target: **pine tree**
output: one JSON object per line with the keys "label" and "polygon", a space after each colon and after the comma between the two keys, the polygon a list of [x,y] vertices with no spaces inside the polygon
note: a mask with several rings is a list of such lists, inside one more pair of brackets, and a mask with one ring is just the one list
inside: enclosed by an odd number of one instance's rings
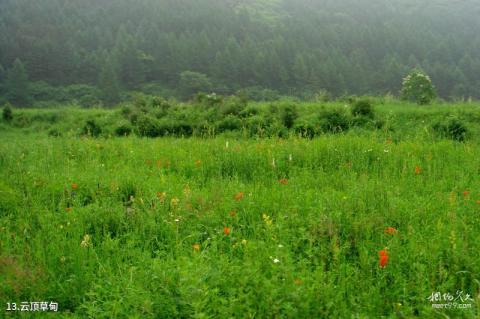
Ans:
{"label": "pine tree", "polygon": [[26,70],[21,60],[17,58],[14,62],[12,67],[9,70],[7,74],[6,85],[6,90],[7,98],[13,105],[22,106],[27,106],[31,104],[32,100],[29,90],[29,84],[28,75]]}
{"label": "pine tree", "polygon": [[117,74],[114,66],[110,57],[103,64],[100,72],[98,81],[98,85],[101,91],[101,97],[104,103],[108,105],[112,105],[119,102],[120,98],[119,94],[120,88]]}

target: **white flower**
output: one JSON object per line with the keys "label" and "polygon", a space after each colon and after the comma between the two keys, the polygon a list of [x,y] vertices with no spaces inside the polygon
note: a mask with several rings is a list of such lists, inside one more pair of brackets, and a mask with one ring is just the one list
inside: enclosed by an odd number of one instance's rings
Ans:
{"label": "white flower", "polygon": [[275,258],[273,261],[273,263],[278,263],[281,261],[279,259]]}

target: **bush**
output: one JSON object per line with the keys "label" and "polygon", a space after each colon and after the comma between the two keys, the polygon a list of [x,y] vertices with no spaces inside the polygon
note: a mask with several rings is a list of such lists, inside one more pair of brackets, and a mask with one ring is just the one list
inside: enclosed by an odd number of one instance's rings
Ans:
{"label": "bush", "polygon": [[117,136],[127,136],[131,134],[133,130],[132,126],[128,123],[122,123],[117,127],[115,128],[114,133]]}
{"label": "bush", "polygon": [[225,115],[239,115],[246,107],[247,106],[245,100],[240,98],[236,96],[231,96],[225,99],[220,107],[221,109],[221,113]]}
{"label": "bush", "polygon": [[462,142],[466,140],[468,136],[469,132],[467,127],[462,121],[455,117],[451,117],[451,118],[443,122],[439,122],[433,125],[433,129],[442,137],[451,139],[457,141]]}
{"label": "bush", "polygon": [[282,107],[281,119],[283,124],[286,128],[291,129],[294,125],[295,121],[298,117],[298,114],[296,105],[287,105]]}
{"label": "bush", "polygon": [[219,122],[217,126],[219,132],[231,131],[238,130],[242,127],[242,123],[240,119],[237,117],[233,115],[227,115],[224,119]]}
{"label": "bush", "polygon": [[140,136],[151,137],[157,137],[161,135],[162,135],[161,128],[161,127],[158,121],[154,118],[147,115],[140,115],[135,122],[136,122],[138,133]]}
{"label": "bush", "polygon": [[351,112],[353,116],[362,116],[370,118],[374,118],[374,112],[373,107],[370,101],[366,100],[359,100],[354,103],[352,107]]}
{"label": "bush", "polygon": [[327,133],[339,133],[347,131],[350,127],[350,123],[349,119],[346,115],[342,110],[336,109],[338,110],[325,110],[321,112],[320,117],[321,128],[323,132]]}
{"label": "bush", "polygon": [[82,133],[83,135],[87,135],[93,137],[97,137],[102,133],[102,129],[101,128],[94,119],[89,119],[91,120],[87,120],[83,128]]}
{"label": "bush", "polygon": [[300,135],[303,137],[308,138],[312,138],[316,136],[317,134],[317,129],[315,125],[309,121],[305,120],[300,120],[295,124],[294,129],[295,133]]}
{"label": "bush", "polygon": [[403,80],[401,95],[402,99],[409,100],[421,105],[429,104],[436,96],[435,90],[431,80],[428,75],[427,75],[418,69],[413,69]]}
{"label": "bush", "polygon": [[3,120],[9,123],[13,120],[13,112],[11,107],[10,104],[6,104],[3,109],[2,116]]}

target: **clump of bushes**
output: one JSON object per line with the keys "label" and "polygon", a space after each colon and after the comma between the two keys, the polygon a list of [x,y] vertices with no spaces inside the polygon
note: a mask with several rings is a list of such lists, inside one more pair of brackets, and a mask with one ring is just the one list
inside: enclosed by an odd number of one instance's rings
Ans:
{"label": "clump of bushes", "polygon": [[350,127],[350,120],[343,110],[339,109],[333,109],[329,110],[323,110],[320,114],[320,125],[322,132],[327,133],[340,133],[348,131]]}
{"label": "clump of bushes", "polygon": [[90,119],[86,121],[84,126],[82,130],[82,135],[85,135],[93,137],[98,137],[102,132],[102,130],[99,124],[93,119]]}
{"label": "clump of bushes", "polygon": [[374,110],[373,106],[370,101],[366,100],[359,100],[354,102],[352,107],[351,110],[352,115],[356,117],[361,116],[369,118],[374,118]]}
{"label": "clump of bushes", "polygon": [[292,104],[290,104],[282,106],[281,115],[281,120],[283,124],[286,128],[290,129],[294,127],[295,121],[298,117],[298,113],[296,105]]}
{"label": "clump of bushes", "polygon": [[468,137],[469,131],[467,127],[464,122],[459,119],[455,117],[451,117],[447,120],[442,122],[438,122],[433,125],[434,131],[438,133],[442,137],[461,142],[465,141]]}

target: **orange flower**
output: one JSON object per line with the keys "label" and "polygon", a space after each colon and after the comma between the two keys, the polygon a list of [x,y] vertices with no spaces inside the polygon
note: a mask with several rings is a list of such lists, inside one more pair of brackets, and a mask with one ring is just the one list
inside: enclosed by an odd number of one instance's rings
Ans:
{"label": "orange flower", "polygon": [[388,262],[389,257],[388,254],[387,250],[382,250],[380,251],[379,252],[379,264],[381,268],[385,268]]}
{"label": "orange flower", "polygon": [[78,184],[76,183],[72,183],[72,184],[71,186],[72,190],[77,190],[78,188]]}
{"label": "orange flower", "polygon": [[297,278],[297,279],[294,280],[295,285],[302,285],[303,283],[303,281],[302,280]]}
{"label": "orange flower", "polygon": [[69,213],[72,212],[72,208],[70,207],[68,207],[64,210],[67,210],[65,211]]}
{"label": "orange flower", "polygon": [[244,196],[244,192],[238,192],[240,193],[235,194],[234,198],[236,201],[240,201]]}
{"label": "orange flower", "polygon": [[229,214],[231,217],[235,217],[237,215],[236,211],[230,211]]}
{"label": "orange flower", "polygon": [[193,245],[192,246],[195,251],[200,251],[200,245],[199,244],[195,244]]}
{"label": "orange flower", "polygon": [[463,192],[463,196],[465,197],[468,197],[470,193],[468,190],[466,190]]}
{"label": "orange flower", "polygon": [[422,171],[421,167],[417,166],[415,168],[415,174],[418,175],[422,172]]}
{"label": "orange flower", "polygon": [[393,235],[399,232],[398,231],[396,228],[393,227],[389,227],[385,229],[384,233],[387,234]]}
{"label": "orange flower", "polygon": [[231,230],[229,227],[224,227],[223,231],[225,235],[229,236],[228,235],[230,234]]}
{"label": "orange flower", "polygon": [[279,183],[283,185],[287,185],[288,183],[288,179],[284,178],[282,179],[281,180],[280,178]]}

